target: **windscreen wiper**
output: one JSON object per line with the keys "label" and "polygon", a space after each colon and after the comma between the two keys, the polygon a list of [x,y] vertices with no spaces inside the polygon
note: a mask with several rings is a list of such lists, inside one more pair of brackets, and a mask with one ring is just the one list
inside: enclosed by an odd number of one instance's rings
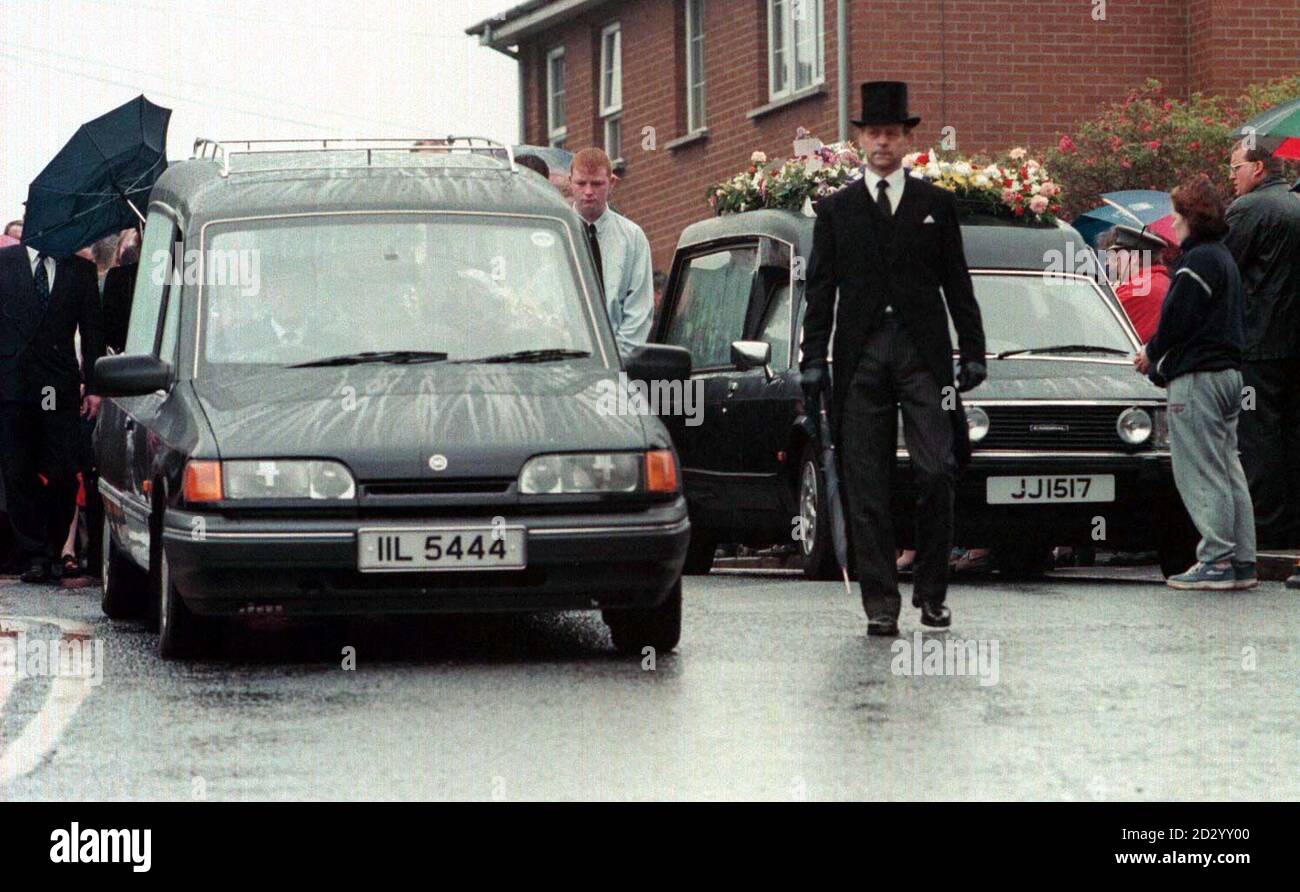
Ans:
{"label": "windscreen wiper", "polygon": [[556,361],[569,358],[589,357],[591,352],[569,349],[550,348],[544,349],[526,350],[492,355],[476,358],[455,360],[456,363],[535,363]]}
{"label": "windscreen wiper", "polygon": [[1055,345],[1043,347],[1024,348],[1002,351],[996,355],[996,359],[1003,359],[1017,355],[1035,353],[1103,353],[1126,356],[1131,355],[1129,351],[1109,347],[1090,345]]}
{"label": "windscreen wiper", "polygon": [[428,351],[398,350],[400,351],[368,351],[334,356],[290,365],[289,368],[301,368],[358,365],[366,363],[383,362],[398,364],[407,364],[427,362],[438,362],[447,360],[448,356],[447,352]]}

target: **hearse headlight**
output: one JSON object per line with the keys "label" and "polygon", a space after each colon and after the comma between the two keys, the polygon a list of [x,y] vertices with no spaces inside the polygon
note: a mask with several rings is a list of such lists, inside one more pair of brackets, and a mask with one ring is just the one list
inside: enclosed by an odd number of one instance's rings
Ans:
{"label": "hearse headlight", "polygon": [[972,443],[978,443],[988,434],[990,426],[990,420],[986,411],[978,406],[965,406],[966,421],[968,426],[969,438]]}
{"label": "hearse headlight", "polygon": [[231,499],[287,499],[346,500],[355,498],[356,491],[355,482],[349,470],[340,462],[324,460],[234,460],[221,462],[225,497]]}
{"label": "hearse headlight", "polygon": [[524,464],[519,476],[519,490],[521,494],[572,494],[652,492],[675,492],[678,487],[676,462],[671,450],[654,450],[644,453],[594,453],[548,454],[533,457]]}
{"label": "hearse headlight", "polygon": [[1139,445],[1145,443],[1151,438],[1154,426],[1151,416],[1144,408],[1132,407],[1123,411],[1119,416],[1116,423],[1116,427],[1119,437],[1126,443],[1132,445]]}

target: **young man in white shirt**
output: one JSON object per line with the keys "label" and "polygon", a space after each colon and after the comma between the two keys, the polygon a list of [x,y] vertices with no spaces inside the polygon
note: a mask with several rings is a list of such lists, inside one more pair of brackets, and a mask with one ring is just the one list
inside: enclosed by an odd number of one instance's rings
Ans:
{"label": "young man in white shirt", "polygon": [[616,181],[609,158],[603,150],[594,147],[580,150],[571,160],[571,182],[575,209],[582,219],[590,248],[603,283],[606,306],[622,356],[627,357],[633,347],[646,343],[653,322],[653,269],[649,241],[639,226],[608,207],[609,196]]}

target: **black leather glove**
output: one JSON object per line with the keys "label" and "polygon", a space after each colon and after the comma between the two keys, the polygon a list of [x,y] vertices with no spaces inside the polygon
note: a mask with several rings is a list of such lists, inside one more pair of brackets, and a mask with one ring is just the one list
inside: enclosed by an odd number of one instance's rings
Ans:
{"label": "black leather glove", "polygon": [[987,378],[987,369],[983,362],[974,360],[962,362],[956,380],[958,392],[966,392],[976,387]]}
{"label": "black leather glove", "polygon": [[824,362],[812,362],[802,370],[800,381],[803,390],[805,405],[811,405],[820,395],[826,383],[826,371]]}

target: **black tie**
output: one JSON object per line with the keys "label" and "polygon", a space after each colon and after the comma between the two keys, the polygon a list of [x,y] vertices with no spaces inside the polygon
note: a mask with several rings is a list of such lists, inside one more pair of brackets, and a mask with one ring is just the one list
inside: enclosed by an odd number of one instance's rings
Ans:
{"label": "black tie", "polygon": [[589,245],[594,259],[598,277],[603,287],[603,265],[601,251],[597,236],[595,224],[586,222],[585,226]]}
{"label": "black tie", "polygon": [[34,274],[35,288],[41,305],[43,306],[48,302],[50,295],[50,286],[46,264],[46,255],[40,253],[37,258],[36,267]]}
{"label": "black tie", "polygon": [[880,179],[877,184],[877,191],[876,202],[882,213],[887,220],[891,220],[893,212],[889,198],[887,194],[888,182],[884,179]]}

